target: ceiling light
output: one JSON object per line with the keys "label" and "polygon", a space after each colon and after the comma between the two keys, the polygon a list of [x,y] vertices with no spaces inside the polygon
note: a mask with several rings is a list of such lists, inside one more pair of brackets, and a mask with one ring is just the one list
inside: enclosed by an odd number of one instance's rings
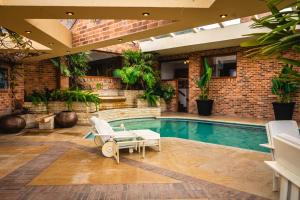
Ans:
{"label": "ceiling light", "polygon": [[51,46],[55,44],[53,43],[47,43]]}
{"label": "ceiling light", "polygon": [[69,49],[68,51],[65,52],[70,53]]}
{"label": "ceiling light", "polygon": [[74,12],[66,12],[66,14],[70,16],[74,15]]}
{"label": "ceiling light", "polygon": [[190,61],[189,60],[185,60],[184,63],[185,64],[189,64]]}
{"label": "ceiling light", "polygon": [[222,14],[219,16],[223,19],[227,17],[229,15],[225,14]]}
{"label": "ceiling light", "polygon": [[123,39],[118,39],[119,42],[123,41]]}
{"label": "ceiling light", "polygon": [[32,32],[30,31],[25,31],[25,33],[30,34]]}
{"label": "ceiling light", "polygon": [[146,12],[142,13],[142,15],[146,17],[150,15],[150,13]]}

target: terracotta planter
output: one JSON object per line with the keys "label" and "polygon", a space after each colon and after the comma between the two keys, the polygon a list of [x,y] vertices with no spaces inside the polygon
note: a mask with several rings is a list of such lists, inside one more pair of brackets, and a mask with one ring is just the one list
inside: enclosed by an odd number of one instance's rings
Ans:
{"label": "terracotta planter", "polygon": [[77,114],[75,112],[71,111],[63,111],[59,113],[55,116],[55,124],[59,127],[63,128],[67,128],[75,126],[78,120]]}
{"label": "terracotta planter", "polygon": [[14,115],[8,115],[0,118],[0,128],[1,132],[6,133],[17,133],[24,129],[26,127],[26,123],[24,119],[22,117]]}
{"label": "terracotta planter", "polygon": [[47,106],[43,103],[38,104],[36,105],[31,102],[24,102],[24,103],[23,107],[27,108],[29,112],[29,113],[36,114],[42,114],[47,113]]}

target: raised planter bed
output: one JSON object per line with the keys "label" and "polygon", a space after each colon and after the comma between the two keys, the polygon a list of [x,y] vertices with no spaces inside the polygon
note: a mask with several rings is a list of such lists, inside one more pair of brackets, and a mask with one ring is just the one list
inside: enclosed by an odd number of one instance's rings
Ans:
{"label": "raised planter bed", "polygon": [[47,113],[47,106],[43,103],[38,104],[34,104],[31,102],[24,102],[24,103],[23,107],[27,109],[28,109],[29,113],[39,114],[43,114]]}

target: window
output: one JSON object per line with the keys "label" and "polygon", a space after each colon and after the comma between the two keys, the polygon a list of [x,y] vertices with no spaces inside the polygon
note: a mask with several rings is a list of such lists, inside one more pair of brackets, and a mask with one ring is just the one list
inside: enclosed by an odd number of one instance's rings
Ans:
{"label": "window", "polygon": [[8,89],[8,69],[6,68],[0,68],[0,89]]}
{"label": "window", "polygon": [[208,61],[210,65],[213,69],[213,77],[236,77],[237,73],[237,59],[235,54],[231,54],[233,55],[219,56],[215,56],[207,57]]}

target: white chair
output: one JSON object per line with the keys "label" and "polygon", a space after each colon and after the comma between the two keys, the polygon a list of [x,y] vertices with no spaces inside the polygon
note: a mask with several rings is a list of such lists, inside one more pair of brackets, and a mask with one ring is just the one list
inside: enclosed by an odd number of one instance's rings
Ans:
{"label": "white chair", "polygon": [[[107,122],[96,117],[92,117],[90,120],[92,127],[91,132],[95,135],[94,140],[95,144],[101,149],[102,153],[105,157],[111,157],[115,156],[116,151],[115,149],[117,145],[114,139],[134,140],[137,136],[131,132],[124,131],[114,131],[113,129]],[[134,143],[128,142],[121,145],[122,146],[118,145],[118,149],[123,149],[128,148],[131,152],[131,149],[137,148],[136,143]]]}
{"label": "white chair", "polygon": [[275,172],[279,174],[280,178],[280,200],[288,200],[286,199],[295,200],[299,200],[300,198],[300,140],[300,136],[294,137],[296,136],[285,134],[280,134],[273,137],[273,143],[276,150],[275,155],[276,161],[265,161],[266,164],[272,168]]}
{"label": "white chair", "polygon": [[[143,158],[145,154],[145,146],[154,147],[152,146],[157,146],[159,151],[161,150],[160,139],[160,135],[157,133],[150,130],[139,130],[125,131],[125,127],[111,127],[109,123],[96,117],[92,117],[90,120],[92,124],[92,132],[95,136],[94,141],[97,146],[101,147],[102,154],[107,157],[115,157],[119,164],[119,149],[127,148],[131,151],[138,148],[140,152],[140,145],[143,141]],[[122,129],[122,131],[114,131],[114,128]]]}
{"label": "white chair", "polygon": [[[290,120],[280,120],[276,121],[271,121],[266,124],[266,129],[268,140],[268,144],[261,144],[261,146],[265,147],[270,149],[272,157],[272,160],[275,160],[275,151],[273,143],[273,137],[278,135],[281,134],[287,134],[292,136],[299,137],[299,129],[296,121]],[[273,191],[278,191],[279,185],[279,178],[278,174],[274,172],[273,177]]]}

